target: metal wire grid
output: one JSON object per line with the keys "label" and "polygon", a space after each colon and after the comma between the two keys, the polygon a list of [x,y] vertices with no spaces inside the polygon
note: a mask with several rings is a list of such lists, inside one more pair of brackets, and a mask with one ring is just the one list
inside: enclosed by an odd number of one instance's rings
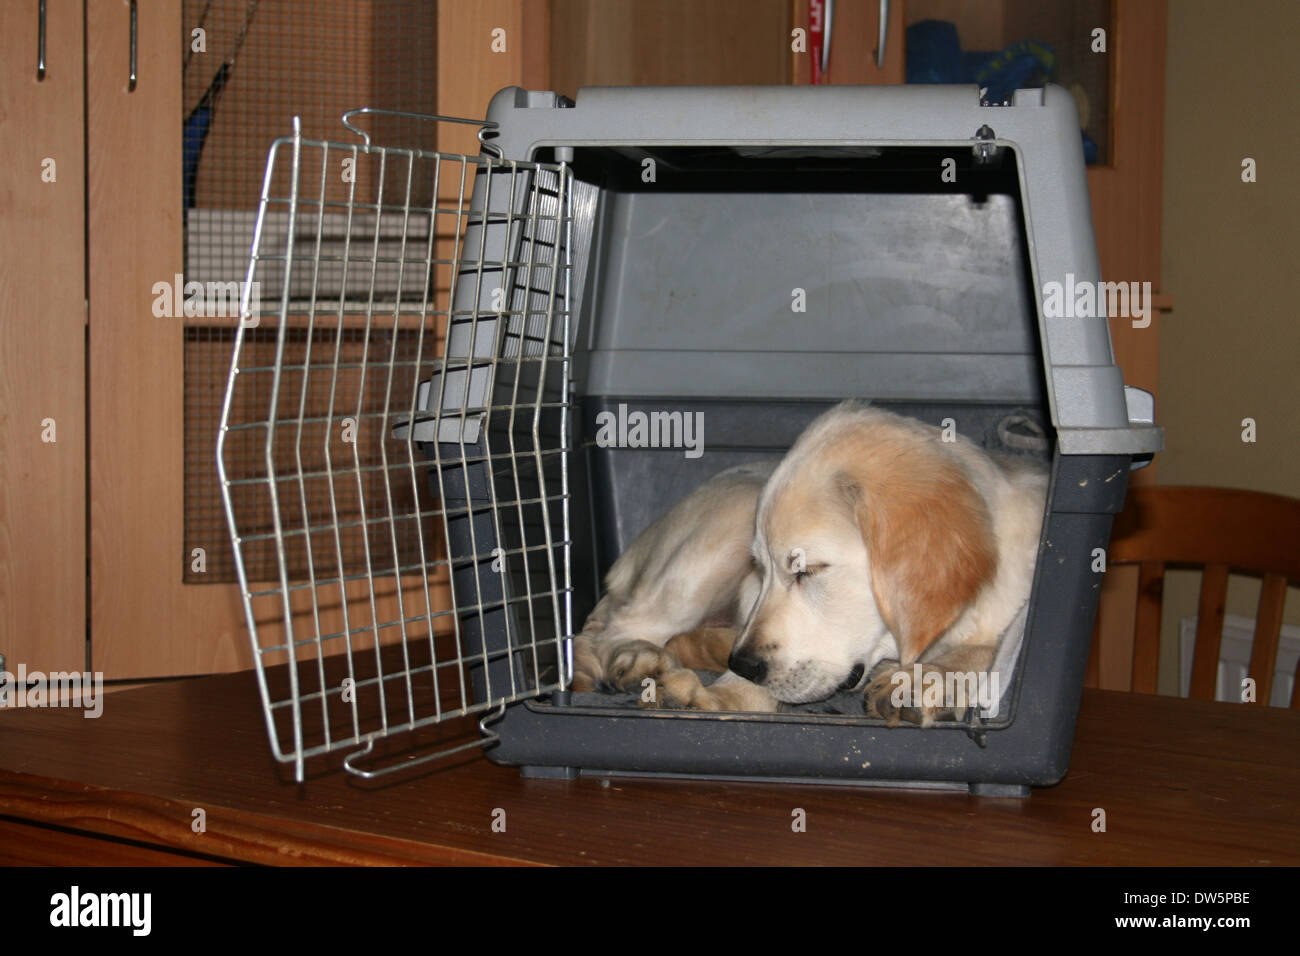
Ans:
{"label": "metal wire grid", "polygon": [[[299,128],[273,144],[268,157],[217,442],[218,472],[273,753],[302,779],[307,758],[360,745],[344,765],[367,778],[482,743],[476,741],[377,771],[356,765],[381,738],[459,716],[502,710],[507,703],[567,686],[570,670],[565,639],[572,633],[568,502],[571,178],[568,167],[375,145],[346,120],[361,145],[304,139]],[[268,582],[255,558],[273,542],[277,564]],[[351,159],[353,176],[339,177],[339,162]],[[415,544],[415,561],[403,559],[403,542]],[[411,202],[422,191],[432,198],[427,207]],[[257,317],[258,293],[271,314]],[[370,182],[373,191],[363,199],[357,183]],[[285,228],[267,228],[279,211]]]}

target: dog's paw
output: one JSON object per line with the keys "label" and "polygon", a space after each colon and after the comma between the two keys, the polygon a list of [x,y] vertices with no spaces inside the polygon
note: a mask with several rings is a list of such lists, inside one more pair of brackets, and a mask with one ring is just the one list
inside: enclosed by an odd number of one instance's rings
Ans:
{"label": "dog's paw", "polygon": [[664,672],[654,679],[655,683],[644,690],[639,705],[648,709],[680,709],[714,711],[720,710],[721,706],[715,694],[702,684],[694,670],[678,667]]}
{"label": "dog's paw", "polygon": [[609,648],[605,655],[604,672],[604,683],[609,691],[642,692],[645,679],[660,680],[664,674],[679,667],[674,657],[663,648],[643,640],[618,641]]}
{"label": "dog's paw", "polygon": [[899,726],[905,723],[927,727],[939,721],[965,719],[966,706],[959,707],[944,699],[945,687],[945,670],[928,664],[920,664],[921,682],[916,682],[916,666],[901,667],[896,661],[883,661],[875,667],[869,677],[863,693],[864,710],[867,716],[885,720],[891,726]]}

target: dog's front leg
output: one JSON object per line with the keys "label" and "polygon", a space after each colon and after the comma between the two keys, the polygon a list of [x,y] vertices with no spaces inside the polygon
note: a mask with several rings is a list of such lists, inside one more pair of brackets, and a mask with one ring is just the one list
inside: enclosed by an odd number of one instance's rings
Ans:
{"label": "dog's front leg", "polygon": [[[635,639],[604,641],[585,633],[574,637],[574,667],[573,690],[581,692],[618,690],[640,692],[647,677],[661,683],[667,674],[680,670],[694,678],[694,670],[722,673],[728,670],[727,662],[738,633],[735,628],[702,626],[672,637],[662,649],[652,642]],[[694,694],[686,678],[677,676],[674,683],[685,693]],[[729,691],[727,700],[740,699],[738,691]],[[731,709],[725,706],[700,709]]]}
{"label": "dog's front leg", "polygon": [[722,673],[729,669],[728,661],[739,632],[733,627],[702,626],[670,638],[664,649],[684,668]]}
{"label": "dog's front leg", "polygon": [[652,699],[643,698],[642,705],[647,707],[687,709],[716,712],[778,712],[783,706],[763,688],[727,670],[709,687],[703,685],[694,671],[684,668],[666,671],[656,682]]}

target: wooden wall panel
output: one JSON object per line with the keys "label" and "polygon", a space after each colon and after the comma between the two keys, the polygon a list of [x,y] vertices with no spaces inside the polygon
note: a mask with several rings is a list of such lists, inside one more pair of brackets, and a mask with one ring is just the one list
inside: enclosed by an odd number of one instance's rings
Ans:
{"label": "wooden wall panel", "polygon": [[[8,669],[81,670],[86,662],[84,161],[83,96],[84,66],[82,4],[76,0],[48,0],[45,80],[37,81],[37,3],[0,3],[0,653],[6,656]],[[44,419],[54,419],[54,443],[42,441]],[[43,162],[53,161],[54,182],[43,181]]]}

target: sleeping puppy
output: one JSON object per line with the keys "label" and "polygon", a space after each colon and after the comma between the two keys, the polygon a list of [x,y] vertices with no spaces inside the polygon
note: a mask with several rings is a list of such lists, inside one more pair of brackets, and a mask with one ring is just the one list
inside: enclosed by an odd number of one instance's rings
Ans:
{"label": "sleeping puppy", "polygon": [[[707,710],[767,710],[824,699],[845,686],[864,686],[864,708],[870,716],[927,724],[959,713],[944,704],[913,707],[898,703],[894,691],[919,662],[923,672],[973,674],[989,669],[1002,634],[1029,598],[1047,489],[1047,470],[1037,462],[990,453],[964,438],[945,443],[939,429],[869,406],[846,402],[815,419],[755,495],[756,472],[740,483],[725,472],[682,501],[640,537],[610,571],[610,592],[575,645],[575,673],[633,690],[647,675],[655,680],[655,704]],[[733,638],[724,675],[704,688],[691,668],[720,670],[727,634]],[[657,629],[645,630],[650,611],[671,618]],[[734,628],[719,627],[719,614],[732,612]],[[730,507],[709,513],[709,504],[725,497]],[[697,574],[725,586],[712,594]],[[737,554],[736,541],[749,537],[748,555]]]}

